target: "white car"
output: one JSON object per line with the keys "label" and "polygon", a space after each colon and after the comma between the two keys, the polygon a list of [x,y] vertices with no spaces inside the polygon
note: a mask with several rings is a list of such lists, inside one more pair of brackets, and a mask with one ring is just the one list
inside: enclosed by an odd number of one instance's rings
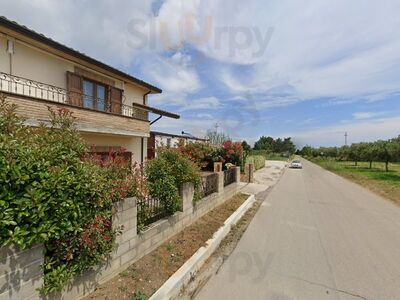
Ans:
{"label": "white car", "polygon": [[289,167],[291,168],[302,169],[302,164],[300,160],[294,160],[290,163]]}

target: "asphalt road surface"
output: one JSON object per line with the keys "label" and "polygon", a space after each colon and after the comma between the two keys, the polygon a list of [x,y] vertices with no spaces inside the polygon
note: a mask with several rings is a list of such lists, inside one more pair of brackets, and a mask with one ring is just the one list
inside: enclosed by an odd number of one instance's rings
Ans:
{"label": "asphalt road surface", "polygon": [[265,200],[232,255],[228,258],[215,276],[210,279],[197,296],[196,300],[211,299],[282,299],[286,300],[293,299],[400,299],[400,208],[392,203],[366,190],[307,161],[303,161],[303,170],[286,170],[280,181]]}

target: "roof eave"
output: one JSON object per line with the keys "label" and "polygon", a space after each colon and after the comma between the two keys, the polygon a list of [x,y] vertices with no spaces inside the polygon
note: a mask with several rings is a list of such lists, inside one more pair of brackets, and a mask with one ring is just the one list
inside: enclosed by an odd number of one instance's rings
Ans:
{"label": "roof eave", "polygon": [[101,68],[135,83],[136,84],[148,89],[154,94],[162,93],[161,89],[154,86],[130,75],[106,64],[99,61],[84,54],[62,44],[51,39],[28,28],[10,20],[0,15],[0,25],[27,37],[35,40],[40,43],[42,43],[55,49],[82,60]]}

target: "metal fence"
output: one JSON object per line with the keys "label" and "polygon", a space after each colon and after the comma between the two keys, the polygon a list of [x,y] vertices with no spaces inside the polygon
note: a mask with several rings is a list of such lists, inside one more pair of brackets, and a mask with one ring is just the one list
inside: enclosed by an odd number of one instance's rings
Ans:
{"label": "metal fence", "polygon": [[[118,114],[129,117],[146,121],[148,121],[148,112],[145,110],[131,106],[118,102],[102,99],[76,92],[72,92],[59,87],[35,81],[21,77],[15,76],[0,72],[0,92],[5,92],[18,95],[25,96],[37,99],[55,102],[72,106],[110,113]],[[123,103],[125,99],[123,95]]]}
{"label": "metal fence", "polygon": [[143,199],[137,200],[137,212],[138,230],[142,226],[146,226],[164,218],[168,215],[159,199],[152,198]]}
{"label": "metal fence", "polygon": [[202,198],[203,198],[212,194],[218,191],[218,175],[217,173],[213,173],[211,174],[206,174],[201,176],[201,180],[200,193]]}
{"label": "metal fence", "polygon": [[230,168],[232,169],[225,170],[224,173],[224,186],[230,185],[236,181],[236,168]]}

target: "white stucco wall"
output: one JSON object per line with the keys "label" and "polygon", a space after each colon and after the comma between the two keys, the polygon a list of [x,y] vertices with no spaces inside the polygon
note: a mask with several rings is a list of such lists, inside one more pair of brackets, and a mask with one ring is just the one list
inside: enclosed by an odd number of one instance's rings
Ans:
{"label": "white stucco wall", "polygon": [[[19,41],[15,39],[14,44],[15,52],[12,56],[12,75],[18,76],[67,89],[66,71],[74,72],[75,66],[85,69],[87,68],[75,63]],[[93,70],[87,69],[91,72],[112,80],[115,82],[115,87],[124,89],[125,100],[125,104],[130,105],[134,102],[143,104],[143,95],[149,91],[147,89],[97,72]],[[6,52],[7,46],[7,40],[4,36],[0,35],[0,71],[9,74],[10,70],[10,61],[8,53]]]}
{"label": "white stucco wall", "polygon": [[[116,147],[124,147],[128,151],[132,152],[133,160],[140,163],[141,161],[141,137],[130,137],[111,135],[107,135],[87,133],[82,133],[83,138],[86,140],[89,146],[93,145],[98,146],[109,147],[107,146]],[[147,153],[147,138],[144,138],[144,145],[143,154],[145,160]]]}

